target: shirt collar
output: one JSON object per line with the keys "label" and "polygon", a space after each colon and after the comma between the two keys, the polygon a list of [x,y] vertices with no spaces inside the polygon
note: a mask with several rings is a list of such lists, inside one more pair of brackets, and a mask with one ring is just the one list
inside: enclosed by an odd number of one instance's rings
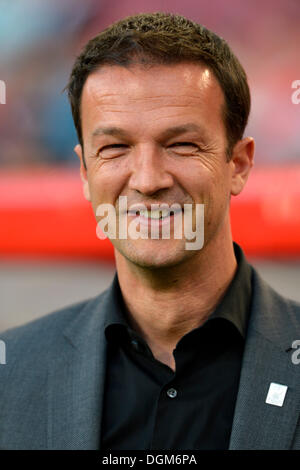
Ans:
{"label": "shirt collar", "polygon": [[123,325],[129,327],[128,321],[126,317],[126,311],[121,291],[119,284],[118,276],[116,272],[110,289],[110,300],[109,304],[111,308],[105,312],[105,319],[104,326],[106,331],[108,326],[113,325]]}
{"label": "shirt collar", "polygon": [[247,261],[241,248],[237,243],[233,242],[235,256],[237,261],[237,268],[234,277],[231,282],[224,295],[212,314],[208,317],[207,321],[217,318],[223,318],[233,323],[244,339],[245,338],[250,306],[252,287],[252,267]]}

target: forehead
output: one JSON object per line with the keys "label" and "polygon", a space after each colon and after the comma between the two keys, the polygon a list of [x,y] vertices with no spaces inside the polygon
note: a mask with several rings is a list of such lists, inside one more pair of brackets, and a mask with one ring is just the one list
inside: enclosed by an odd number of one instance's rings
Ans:
{"label": "forehead", "polygon": [[161,65],[149,66],[135,65],[127,68],[119,66],[103,66],[90,74],[84,85],[81,98],[81,116],[83,129],[98,124],[94,121],[122,119],[126,116],[128,123],[134,115],[144,119],[172,118],[176,119],[180,116],[191,115],[196,115],[208,122],[215,120],[214,125],[222,119],[222,108],[224,101],[224,96],[221,88],[212,71],[205,64],[182,63],[174,65]]}

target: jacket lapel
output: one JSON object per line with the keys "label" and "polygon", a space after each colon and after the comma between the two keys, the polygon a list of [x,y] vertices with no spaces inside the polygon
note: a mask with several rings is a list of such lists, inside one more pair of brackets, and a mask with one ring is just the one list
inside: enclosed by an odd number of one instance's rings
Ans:
{"label": "jacket lapel", "polygon": [[63,351],[60,357],[52,361],[49,367],[48,382],[48,448],[53,449],[96,450],[100,448],[102,411],[103,406],[106,358],[106,342],[103,325],[105,310],[109,308],[111,289],[87,303],[83,310],[67,329],[63,335],[64,346],[59,350]]}
{"label": "jacket lapel", "polygon": [[[299,325],[297,333],[297,322],[296,315],[289,303],[269,287],[254,270],[253,277],[253,299],[242,366],[239,389],[235,410],[229,449],[287,449],[291,447],[299,415],[299,368],[291,362],[291,355],[286,351],[291,348],[292,341],[299,336]],[[288,386],[283,405],[281,407],[265,403],[269,388],[272,382]]]}

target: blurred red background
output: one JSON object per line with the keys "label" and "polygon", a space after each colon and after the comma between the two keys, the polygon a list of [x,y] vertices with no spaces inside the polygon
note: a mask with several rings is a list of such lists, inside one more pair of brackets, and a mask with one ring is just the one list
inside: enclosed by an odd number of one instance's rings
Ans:
{"label": "blurred red background", "polygon": [[[0,218],[1,222],[0,243],[2,255],[11,256],[28,256],[88,258],[113,260],[113,245],[107,240],[100,240],[96,235],[96,222],[90,205],[83,197],[80,178],[78,171],[54,168],[50,170],[23,171],[19,173],[4,172],[0,178]],[[249,178],[246,188],[240,196],[232,198],[231,214],[233,237],[243,248],[247,255],[277,258],[289,258],[300,257],[300,166],[292,166],[287,168],[273,167],[256,169]]]}
{"label": "blurred red background", "polygon": [[5,105],[0,104],[0,221],[0,257],[83,257],[101,259],[113,259],[111,242],[99,240],[96,236],[96,223],[89,205],[82,196],[77,159],[72,150],[77,141],[66,96],[61,92],[66,84],[73,61],[85,42],[112,22],[128,15],[150,11],[166,11],[182,14],[208,27],[227,40],[247,71],[252,95],[252,111],[246,134],[254,136],[256,143],[256,166],[243,193],[232,201],[232,225],[234,239],[242,245],[246,254],[274,258],[300,258],[300,138],[300,106],[292,103],[292,82],[299,79],[300,2],[296,0],[269,0],[245,2],[237,0],[202,2],[191,0],[182,1],[110,0],[59,0],[40,2],[36,0],[16,0],[1,6],[0,27],[1,56],[0,61],[0,79],[5,81],[7,93]]}

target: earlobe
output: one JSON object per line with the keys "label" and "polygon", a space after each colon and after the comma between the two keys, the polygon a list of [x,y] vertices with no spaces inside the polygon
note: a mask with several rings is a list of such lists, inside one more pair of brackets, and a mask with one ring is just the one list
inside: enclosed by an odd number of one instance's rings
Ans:
{"label": "earlobe", "polygon": [[80,161],[80,174],[82,182],[83,188],[83,193],[85,198],[89,201],[91,201],[89,186],[89,184],[87,176],[87,171],[85,167],[83,156],[83,152],[82,148],[80,144],[77,144],[74,148],[74,150],[78,157]]}
{"label": "earlobe", "polygon": [[243,189],[245,185],[253,165],[254,151],[254,139],[251,137],[247,137],[239,141],[238,141],[233,150],[232,155],[231,161],[232,169],[232,174],[231,195],[238,195]]}
{"label": "earlobe", "polygon": [[81,174],[81,178],[83,183],[83,191],[84,197],[87,199],[85,200],[91,201],[89,186],[88,180],[83,178]]}

